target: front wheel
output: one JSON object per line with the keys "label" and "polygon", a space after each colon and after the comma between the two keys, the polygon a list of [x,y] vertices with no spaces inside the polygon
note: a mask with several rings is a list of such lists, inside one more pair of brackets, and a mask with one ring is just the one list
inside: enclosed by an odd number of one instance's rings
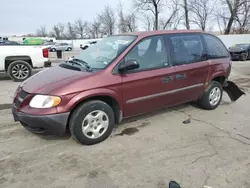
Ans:
{"label": "front wheel", "polygon": [[69,126],[71,134],[76,140],[82,144],[87,145],[91,145],[96,144],[105,140],[111,134],[115,124],[115,120],[114,113],[112,109],[109,105],[102,101],[97,100],[93,100],[82,104],[74,111],[70,119]]}
{"label": "front wheel", "polygon": [[219,105],[221,101],[223,93],[223,89],[221,84],[220,83],[216,81],[212,81],[208,88],[207,89],[199,100],[198,102],[201,107],[207,110],[211,110],[216,109]]}
{"label": "front wheel", "polygon": [[19,60],[12,62],[8,67],[8,68],[7,72],[9,76],[13,81],[17,82],[21,82],[25,80],[29,77],[31,76],[32,72],[32,68],[26,61]]}
{"label": "front wheel", "polygon": [[72,48],[70,47],[66,50],[68,51],[72,51]]}

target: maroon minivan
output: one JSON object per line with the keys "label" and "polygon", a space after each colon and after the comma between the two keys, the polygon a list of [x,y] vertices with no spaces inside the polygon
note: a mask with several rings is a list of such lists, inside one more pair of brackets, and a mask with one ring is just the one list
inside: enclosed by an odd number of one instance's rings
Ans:
{"label": "maroon minivan", "polygon": [[31,77],[20,85],[15,94],[12,109],[15,121],[19,121],[25,128],[34,133],[64,134],[68,129],[75,139],[81,143],[89,145],[98,143],[104,140],[110,135],[115,124],[121,122],[122,119],[151,111],[192,101],[197,101],[204,109],[213,110],[220,104],[223,92],[223,87],[226,83],[231,70],[230,54],[224,44],[216,36],[196,30],[175,30],[173,31],[162,31],[144,32],[116,35],[104,38],[94,45],[88,48],[77,57],[72,57],[67,61],[51,68],[46,69]]}

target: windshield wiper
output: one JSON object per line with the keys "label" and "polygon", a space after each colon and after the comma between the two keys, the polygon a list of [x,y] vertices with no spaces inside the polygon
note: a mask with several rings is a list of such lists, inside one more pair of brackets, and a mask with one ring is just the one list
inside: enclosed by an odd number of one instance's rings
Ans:
{"label": "windshield wiper", "polygon": [[90,65],[86,62],[80,59],[76,58],[71,58],[67,61],[73,64],[77,64],[77,65],[86,67],[87,72],[88,71],[92,71],[93,70]]}

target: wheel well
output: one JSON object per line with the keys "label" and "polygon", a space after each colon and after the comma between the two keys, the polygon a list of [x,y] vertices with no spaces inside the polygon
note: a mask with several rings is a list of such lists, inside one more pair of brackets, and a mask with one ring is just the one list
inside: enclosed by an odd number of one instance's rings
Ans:
{"label": "wheel well", "polygon": [[26,61],[33,69],[32,61],[30,57],[28,56],[9,56],[5,58],[5,71],[7,72],[9,65],[13,62],[19,60]]}
{"label": "wheel well", "polygon": [[219,76],[214,78],[213,77],[212,81],[216,81],[220,83],[222,85],[223,85],[226,78],[225,76]]}
{"label": "wheel well", "polygon": [[[80,102],[72,109],[70,114],[69,119],[70,120],[72,112],[76,109],[82,104],[88,101],[94,100],[98,100],[102,101],[106,103],[113,109],[115,117],[115,123],[119,123],[120,117],[121,119],[120,114],[120,108],[119,103],[116,101],[117,100],[109,96],[94,96],[96,97],[92,97],[85,99],[86,100]],[[68,130],[68,125],[67,128]]]}

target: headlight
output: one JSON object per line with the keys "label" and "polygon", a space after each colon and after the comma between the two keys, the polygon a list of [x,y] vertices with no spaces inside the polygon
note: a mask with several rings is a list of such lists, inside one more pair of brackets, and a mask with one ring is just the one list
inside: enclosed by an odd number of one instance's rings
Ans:
{"label": "headlight", "polygon": [[32,99],[29,104],[31,106],[29,107],[38,108],[49,108],[57,106],[61,102],[61,98],[56,96],[39,95],[35,95]]}

